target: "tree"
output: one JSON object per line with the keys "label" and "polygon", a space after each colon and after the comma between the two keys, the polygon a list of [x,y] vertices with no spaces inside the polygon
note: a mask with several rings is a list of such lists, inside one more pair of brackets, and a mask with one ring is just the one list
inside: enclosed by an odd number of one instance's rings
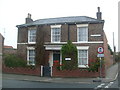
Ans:
{"label": "tree", "polygon": [[[73,45],[71,41],[68,41],[67,44],[63,45],[61,50],[62,54],[62,65],[63,63],[62,68],[68,70],[76,69],[78,66],[78,62],[77,53],[77,49],[75,45]],[[65,58],[71,58],[71,60],[65,60]]]}
{"label": "tree", "polygon": [[44,45],[44,43],[45,39],[44,41],[45,33],[44,28],[42,25],[37,27],[38,28],[36,34],[36,44],[35,53],[36,57],[35,55],[36,65],[45,65],[46,64],[46,60],[45,59],[46,53]]}
{"label": "tree", "polygon": [[117,55],[115,55],[115,60],[116,62],[120,62],[120,53],[119,51]]}
{"label": "tree", "polygon": [[109,44],[108,45],[108,51],[109,49],[112,56],[113,54],[113,52]]}

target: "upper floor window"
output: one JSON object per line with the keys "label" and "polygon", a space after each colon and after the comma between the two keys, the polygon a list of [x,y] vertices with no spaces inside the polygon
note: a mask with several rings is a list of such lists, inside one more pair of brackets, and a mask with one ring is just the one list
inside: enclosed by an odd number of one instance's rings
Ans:
{"label": "upper floor window", "polygon": [[54,25],[56,26],[51,26],[51,42],[57,43],[60,42],[61,36],[61,30],[60,26],[62,25]]}
{"label": "upper floor window", "polygon": [[33,43],[36,42],[36,30],[29,30],[28,33],[28,41],[29,43]]}
{"label": "upper floor window", "polygon": [[84,41],[88,41],[88,24],[83,24],[85,25],[77,25],[77,41],[79,42]]}

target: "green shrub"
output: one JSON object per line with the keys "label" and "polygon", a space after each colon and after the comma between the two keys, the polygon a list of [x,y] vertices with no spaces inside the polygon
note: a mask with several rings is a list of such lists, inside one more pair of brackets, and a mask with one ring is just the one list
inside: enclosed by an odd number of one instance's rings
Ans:
{"label": "green shrub", "polygon": [[[88,69],[89,73],[90,71],[94,72],[98,72],[98,70],[100,67],[100,59],[98,58],[95,62],[91,62],[91,64]],[[103,66],[104,62],[103,58],[102,57],[101,64],[101,68]]]}
{"label": "green shrub", "polygon": [[8,67],[26,67],[26,61],[20,58],[15,55],[11,54],[6,54],[8,55],[4,55],[4,64]]}
{"label": "green shrub", "polygon": [[[62,64],[62,69],[70,70],[78,68],[78,62],[77,53],[77,49],[75,45],[73,45],[71,41],[68,41],[67,44],[63,45],[61,50],[62,54],[62,62],[63,66]],[[72,59],[68,61],[64,59],[66,58],[70,58]]]}

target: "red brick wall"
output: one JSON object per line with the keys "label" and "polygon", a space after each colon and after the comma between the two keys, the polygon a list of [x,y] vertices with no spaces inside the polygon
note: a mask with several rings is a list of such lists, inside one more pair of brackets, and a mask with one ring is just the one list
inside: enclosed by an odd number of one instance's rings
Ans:
{"label": "red brick wall", "polygon": [[[89,72],[86,70],[79,69],[68,71],[70,70],[61,70],[61,71],[56,69],[56,67],[53,67],[52,72],[53,70],[52,76],[55,77],[91,77],[91,78],[95,77],[99,77],[100,74],[98,70],[98,72]],[[102,77],[105,77],[105,72],[103,67],[102,70]]]}
{"label": "red brick wall", "polygon": [[106,69],[112,65],[113,63],[113,59],[111,53],[110,55],[110,50],[108,50],[108,43],[105,33],[104,34],[104,54],[105,58],[104,56],[105,63],[105,67]]}
{"label": "red brick wall", "polygon": [[41,75],[41,71],[40,67],[34,68],[36,69],[26,68],[18,67],[14,68],[10,68],[3,65],[2,70],[2,72],[9,73],[18,74],[22,74],[33,75],[40,76]]}

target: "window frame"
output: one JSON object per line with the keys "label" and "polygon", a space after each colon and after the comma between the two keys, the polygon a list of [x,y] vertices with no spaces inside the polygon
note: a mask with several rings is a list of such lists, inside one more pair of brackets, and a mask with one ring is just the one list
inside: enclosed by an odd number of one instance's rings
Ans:
{"label": "window frame", "polygon": [[[30,29],[32,30],[28,30],[28,43],[32,43],[32,44],[36,43],[36,30],[34,29]],[[35,31],[35,41],[31,42],[30,39],[31,34],[30,36],[31,31]]]}
{"label": "window frame", "polygon": [[[88,64],[89,62],[89,50],[88,52],[89,46],[79,46],[77,47],[78,51],[78,67],[81,68],[89,68]],[[79,51],[82,50],[87,50],[87,64],[85,65],[79,65],[79,60],[80,62],[79,57]]]}
{"label": "window frame", "polygon": [[[88,42],[88,28],[88,24],[77,24],[77,42]],[[87,40],[83,41],[80,41],[79,38],[80,38],[79,35],[79,31],[80,29],[78,28],[87,28],[87,37],[86,35],[87,39]]]}
{"label": "window frame", "polygon": [[[61,41],[61,25],[51,25],[51,43],[60,43]],[[59,41],[55,42],[57,41],[53,41],[53,29],[56,29],[54,28],[59,28],[60,30],[59,34],[60,32],[59,36],[60,34],[59,38]]]}
{"label": "window frame", "polygon": [[27,47],[27,65],[33,65],[34,67],[35,63],[35,55],[34,58],[34,64],[30,64],[30,63],[29,60],[30,62],[29,56],[29,52],[30,50],[34,50],[35,53],[35,48],[33,47]]}

